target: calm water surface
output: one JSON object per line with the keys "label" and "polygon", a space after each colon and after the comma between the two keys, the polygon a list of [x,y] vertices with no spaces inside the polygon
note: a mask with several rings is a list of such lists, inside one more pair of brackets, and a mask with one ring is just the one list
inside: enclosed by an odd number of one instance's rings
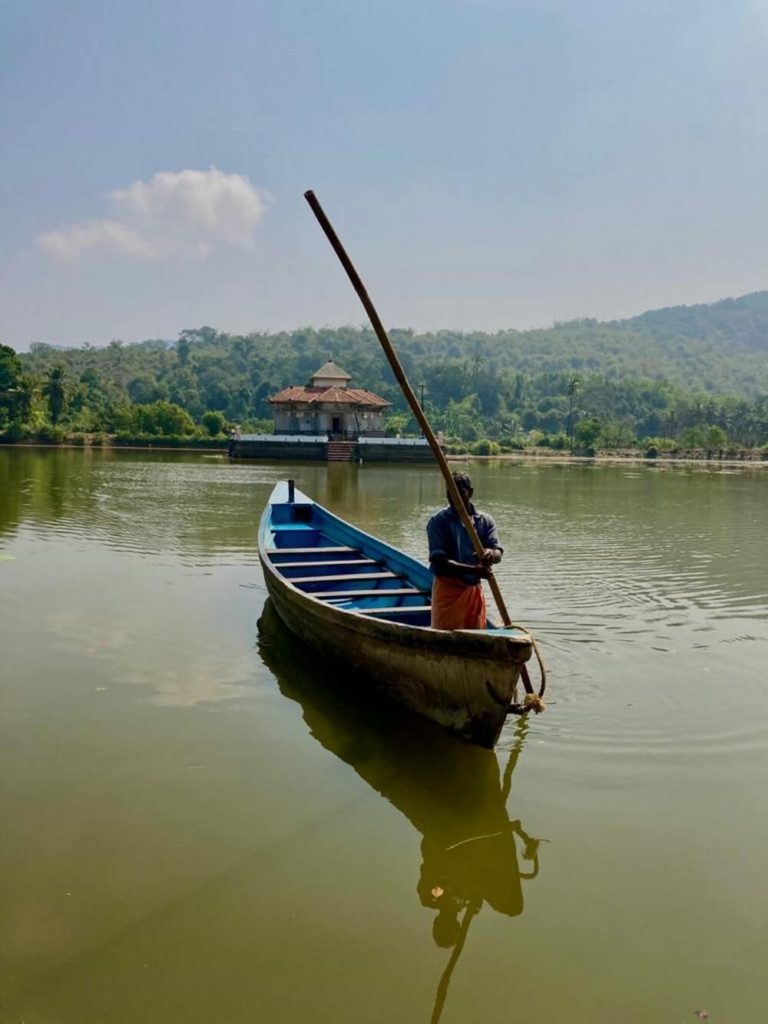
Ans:
{"label": "calm water surface", "polygon": [[[495,515],[508,550],[497,574],[514,618],[538,635],[550,670],[548,711],[524,724],[510,721],[496,754],[475,750],[381,702],[359,703],[339,671],[302,650],[270,615],[255,548],[257,518],[284,465],[230,464],[218,456],[0,449],[0,1020],[5,1024],[168,1024],[456,1022],[680,1024],[705,1009],[714,1024],[761,1024],[768,1019],[768,700],[768,473],[703,469],[503,464],[473,466],[478,504]],[[292,465],[301,488],[338,513],[422,558],[425,520],[442,502],[442,483],[432,468]]]}

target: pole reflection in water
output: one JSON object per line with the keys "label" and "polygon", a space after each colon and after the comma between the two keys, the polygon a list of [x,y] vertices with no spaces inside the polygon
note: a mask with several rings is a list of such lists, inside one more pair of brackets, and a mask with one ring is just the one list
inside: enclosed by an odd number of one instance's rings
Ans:
{"label": "pole reflection in water", "polygon": [[[259,651],[284,695],[300,704],[308,729],[321,745],[352,767],[360,777],[400,811],[421,835],[421,865],[415,889],[422,906],[434,913],[432,935],[436,945],[453,950],[438,987],[432,1022],[439,1020],[453,971],[466,941],[471,921],[486,904],[497,912],[514,918],[524,910],[522,882],[537,877],[539,841],[526,833],[519,820],[510,820],[506,805],[515,768],[523,748],[528,727],[526,718],[517,723],[514,743],[502,775],[495,754],[450,736],[433,723],[407,712],[358,680],[344,681],[346,667],[335,664],[304,645],[283,625],[269,600],[259,622]],[[524,868],[518,862],[518,845]]]}

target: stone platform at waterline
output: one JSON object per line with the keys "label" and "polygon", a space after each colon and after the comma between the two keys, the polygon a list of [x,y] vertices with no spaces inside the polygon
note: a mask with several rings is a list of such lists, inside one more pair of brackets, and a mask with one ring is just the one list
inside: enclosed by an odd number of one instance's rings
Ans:
{"label": "stone platform at waterline", "polygon": [[396,463],[429,462],[433,456],[425,438],[410,438],[364,437],[340,439],[326,436],[312,435],[242,435],[231,437],[228,447],[228,455],[233,458],[361,462],[391,462]]}

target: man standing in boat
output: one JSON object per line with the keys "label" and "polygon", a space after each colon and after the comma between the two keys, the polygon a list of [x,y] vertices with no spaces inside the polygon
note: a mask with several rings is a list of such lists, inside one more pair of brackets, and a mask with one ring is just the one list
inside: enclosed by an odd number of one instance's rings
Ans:
{"label": "man standing in boat", "polygon": [[444,630],[463,629],[484,629],[486,625],[486,604],[481,583],[487,577],[491,566],[500,562],[504,550],[500,546],[495,522],[489,514],[477,512],[471,501],[473,489],[470,477],[464,473],[454,473],[453,478],[484,549],[482,557],[478,558],[448,493],[449,505],[430,518],[427,527],[430,567],[433,574],[431,628]]}

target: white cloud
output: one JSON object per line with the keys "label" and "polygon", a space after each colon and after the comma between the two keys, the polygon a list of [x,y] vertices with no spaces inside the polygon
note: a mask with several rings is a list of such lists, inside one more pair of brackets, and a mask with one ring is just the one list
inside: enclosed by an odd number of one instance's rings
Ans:
{"label": "white cloud", "polygon": [[141,235],[127,224],[109,220],[84,222],[46,233],[39,237],[38,244],[49,255],[63,261],[75,261],[88,249],[98,249],[140,259],[149,260],[157,258],[156,244]]}
{"label": "white cloud", "polygon": [[177,172],[159,172],[147,181],[138,180],[128,187],[111,192],[106,196],[116,209],[116,215],[111,219],[85,221],[45,233],[38,238],[40,248],[54,258],[65,261],[76,261],[88,253],[106,253],[147,261],[206,255],[217,243],[248,245],[252,244],[254,229],[266,210],[267,193],[255,188],[245,175],[227,174],[212,167],[208,172],[189,169]]}

